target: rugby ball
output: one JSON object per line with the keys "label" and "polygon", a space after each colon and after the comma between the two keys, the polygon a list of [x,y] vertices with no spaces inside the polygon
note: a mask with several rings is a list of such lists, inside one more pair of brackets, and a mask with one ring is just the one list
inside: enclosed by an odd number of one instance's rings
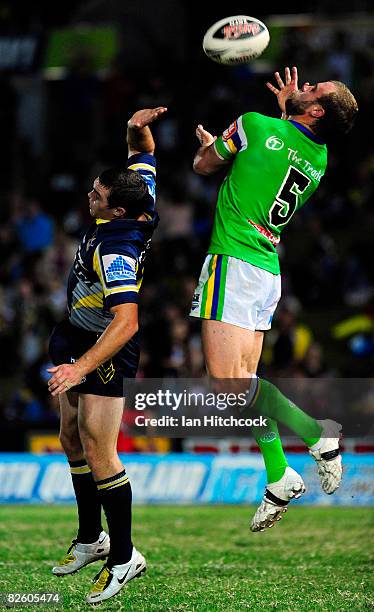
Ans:
{"label": "rugby ball", "polygon": [[253,17],[243,15],[239,15],[225,18],[217,22],[208,29],[203,39],[203,49],[206,55],[212,60],[218,63],[228,65],[235,65],[249,62],[254,59],[259,57],[269,44],[270,38],[269,32],[265,24],[259,20]]}

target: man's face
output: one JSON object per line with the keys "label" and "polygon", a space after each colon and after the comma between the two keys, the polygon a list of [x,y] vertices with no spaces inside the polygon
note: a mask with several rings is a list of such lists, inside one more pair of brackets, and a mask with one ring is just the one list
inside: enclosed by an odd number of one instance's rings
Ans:
{"label": "man's face", "polygon": [[98,178],[96,178],[93,184],[93,188],[88,194],[90,215],[94,218],[108,218],[108,213],[111,209],[108,208],[108,198],[110,191],[109,189],[102,186]]}
{"label": "man's face", "polygon": [[293,93],[286,101],[286,111],[287,115],[303,115],[310,106],[314,103],[318,103],[318,98],[333,93],[336,89],[334,83],[328,81],[315,84],[316,85],[304,84],[298,91]]}

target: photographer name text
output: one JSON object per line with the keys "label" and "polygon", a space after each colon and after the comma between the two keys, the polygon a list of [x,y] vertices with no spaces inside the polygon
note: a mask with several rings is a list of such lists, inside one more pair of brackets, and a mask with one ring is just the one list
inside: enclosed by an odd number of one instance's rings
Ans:
{"label": "photographer name text", "polygon": [[267,427],[267,419],[262,416],[251,418],[239,418],[232,416],[226,417],[215,415],[211,416],[207,415],[191,418],[184,415],[179,417],[166,415],[157,418],[153,417],[147,417],[144,415],[138,415],[135,419],[135,425],[142,427],[157,427],[164,428],[187,427]]}

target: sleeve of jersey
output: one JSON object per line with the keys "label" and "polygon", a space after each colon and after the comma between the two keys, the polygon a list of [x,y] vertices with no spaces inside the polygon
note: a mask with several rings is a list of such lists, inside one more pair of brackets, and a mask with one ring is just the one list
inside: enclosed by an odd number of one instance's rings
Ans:
{"label": "sleeve of jersey", "polygon": [[154,203],[156,198],[156,160],[154,156],[149,154],[138,153],[128,158],[127,168],[135,171],[139,172],[146,182],[147,184],[149,193],[152,198]]}
{"label": "sleeve of jersey", "polygon": [[137,281],[137,273],[138,263],[134,258],[119,252],[115,252],[108,254],[100,254],[100,245],[95,251],[93,261],[93,268],[98,276],[103,289],[104,303],[107,309],[120,304],[129,303],[138,303],[139,299],[139,285]]}
{"label": "sleeve of jersey", "polygon": [[243,124],[243,118],[241,115],[237,120],[232,123],[214,143],[215,151],[220,158],[226,160],[230,160],[238,153],[247,147],[247,139]]}

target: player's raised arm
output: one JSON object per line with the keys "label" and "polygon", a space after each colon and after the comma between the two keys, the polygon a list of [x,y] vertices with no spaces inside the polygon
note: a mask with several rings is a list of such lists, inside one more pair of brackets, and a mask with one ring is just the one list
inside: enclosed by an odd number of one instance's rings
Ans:
{"label": "player's raised arm", "polygon": [[200,123],[196,129],[196,135],[201,145],[195,155],[193,163],[193,168],[196,173],[202,175],[209,175],[216,172],[229,163],[229,162],[218,155],[213,145],[217,138],[204,129]]}
{"label": "player's raised arm", "polygon": [[155,149],[155,143],[149,125],[167,111],[167,107],[158,107],[153,109],[143,109],[135,112],[128,122],[127,127],[128,158],[129,157],[137,153],[144,153],[153,154]]}

